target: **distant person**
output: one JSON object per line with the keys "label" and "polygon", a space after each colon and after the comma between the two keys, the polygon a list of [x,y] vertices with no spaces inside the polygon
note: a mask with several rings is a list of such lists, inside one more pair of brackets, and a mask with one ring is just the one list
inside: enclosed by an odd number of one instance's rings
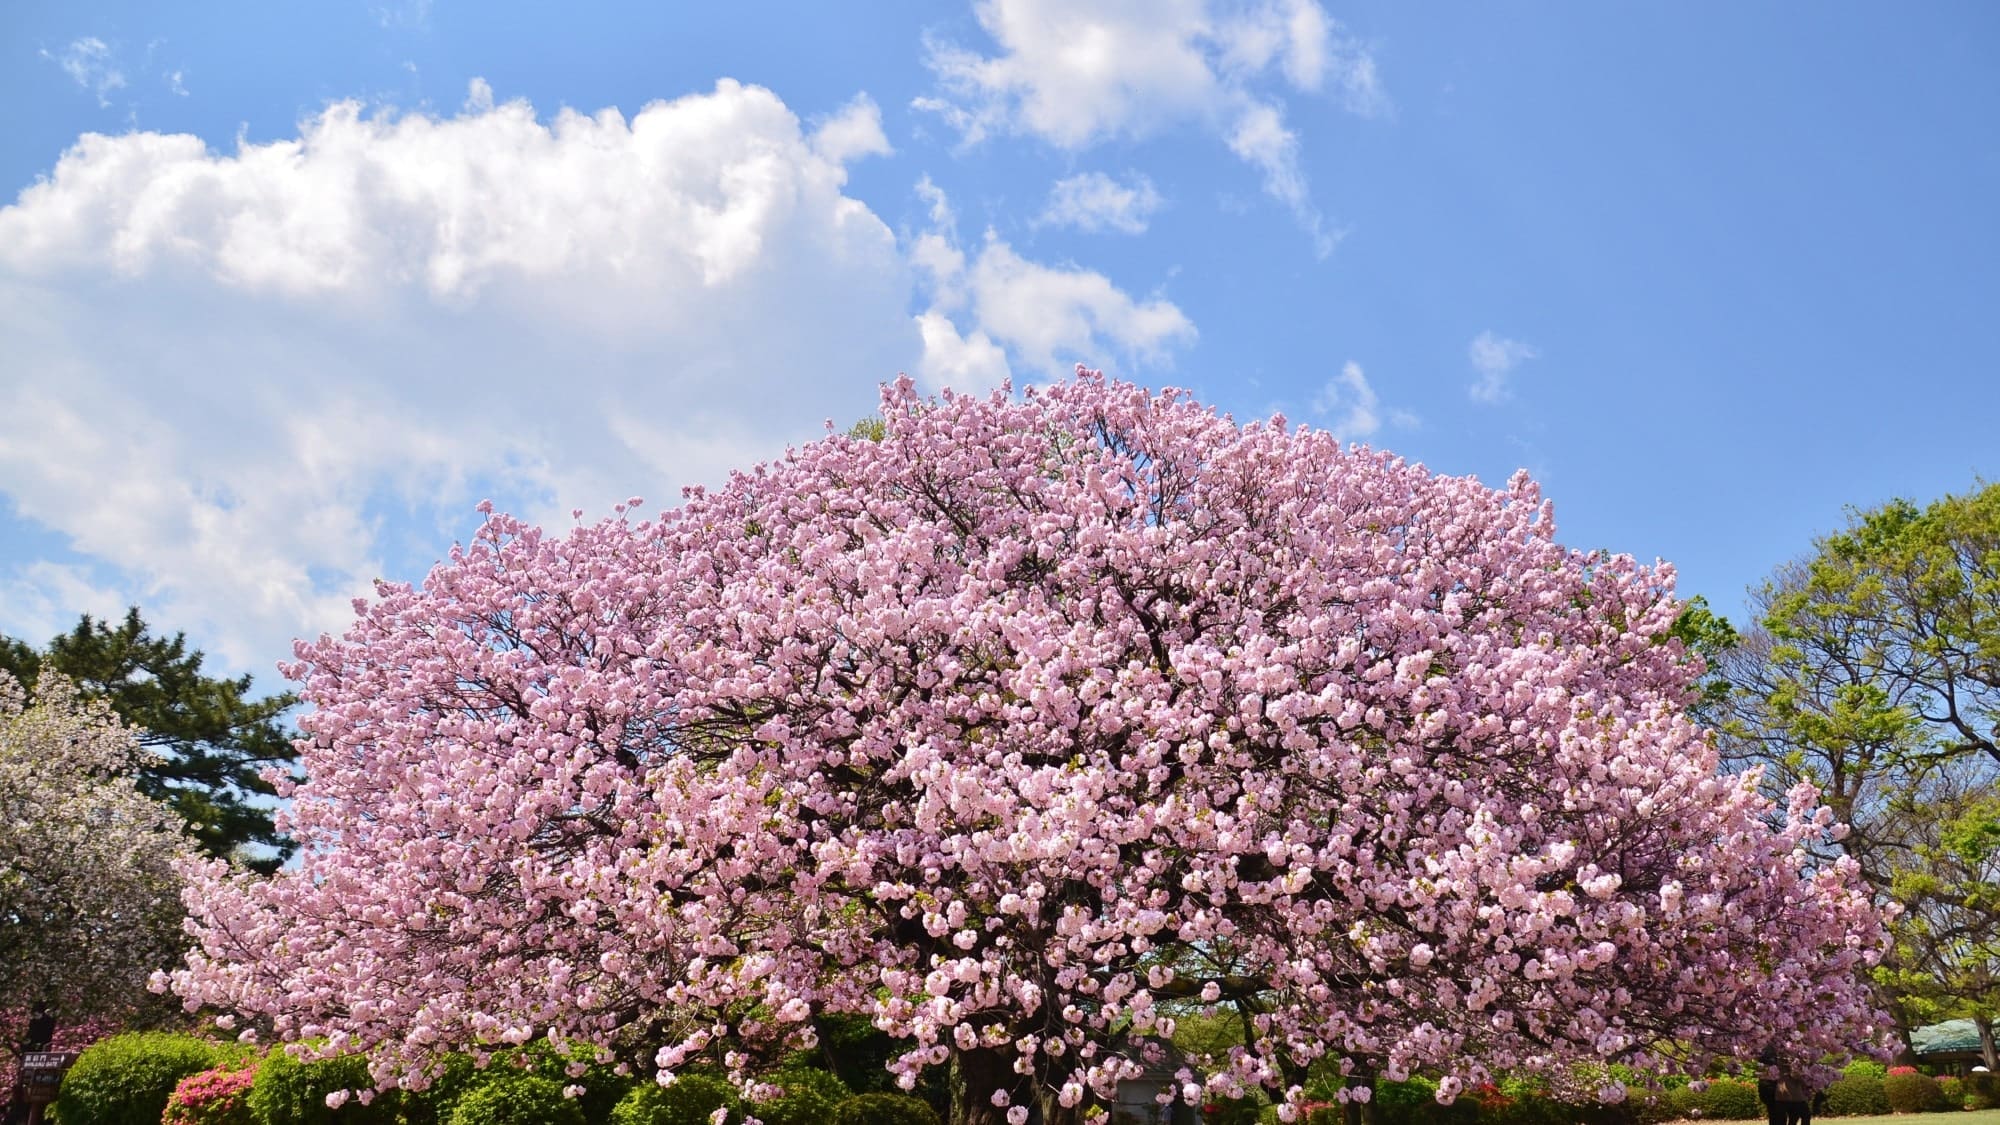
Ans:
{"label": "distant person", "polygon": [[1757,1087],[1759,1101],[1765,1107],[1767,1115],[1767,1125],[1785,1125],[1777,1097],[1779,1059],[1775,1043],[1767,1045],[1759,1055],[1757,1061],[1759,1065]]}
{"label": "distant person", "polygon": [[1794,1071],[1787,1069],[1780,1074],[1775,1086],[1773,1111],[1777,1116],[1779,1125],[1810,1125],[1812,1117],[1812,1092],[1805,1080]]}

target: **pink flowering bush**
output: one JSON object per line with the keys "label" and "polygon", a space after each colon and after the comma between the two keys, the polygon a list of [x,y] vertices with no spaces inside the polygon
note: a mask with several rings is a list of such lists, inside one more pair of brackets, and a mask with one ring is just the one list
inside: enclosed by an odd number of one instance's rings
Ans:
{"label": "pink flowering bush", "polygon": [[256,1076],[256,1066],[238,1064],[221,1066],[180,1079],[168,1101],[162,1119],[162,1125],[256,1125],[249,1106],[249,1095]]}
{"label": "pink flowering bush", "polygon": [[[1893,1113],[1934,1112],[1948,1107],[1942,1088],[1933,1077],[1920,1073],[1915,1067],[1892,1067],[1885,1077],[1883,1084],[1884,1095]],[[1960,1108],[1955,1103],[1948,1108]]]}
{"label": "pink flowering bush", "polygon": [[304,846],[299,867],[264,878],[209,865],[188,868],[196,949],[170,982],[186,1003],[267,1018],[281,1036],[369,1054],[372,1082],[422,1081],[441,1051],[552,1038],[652,1072],[713,1061],[749,1092],[760,1068],[813,1043],[817,1015],[860,1014],[904,1044],[892,1067],[903,1087],[948,1064],[956,1077],[955,1123],[1076,1122],[1163,1053],[1181,1010],[1242,1012],[1246,1042],[1178,1073],[1175,1096],[1195,1103],[1267,1089],[1296,1120],[1307,1067],[1323,1057],[1358,1079],[1438,1073],[1440,1102],[1505,1071],[1561,1077],[1578,1061],[1692,1069],[1780,1041],[1803,1063],[1873,1042],[1883,1026],[1860,981],[1882,951],[1883,928],[1849,860],[1826,858],[1839,829],[1808,787],[1774,809],[1751,776],[1728,776],[1686,710],[1702,668],[1669,633],[1680,610],[1670,568],[1559,545],[1550,507],[1524,474],[1495,490],[1277,421],[1241,425],[1190,401],[1086,374],[1018,396],[920,398],[907,380],[885,389],[878,436],[829,436],[646,521],[629,511],[557,536],[497,513],[419,587],[382,584],[345,635],[301,644],[289,669],[312,708],[286,830]]}

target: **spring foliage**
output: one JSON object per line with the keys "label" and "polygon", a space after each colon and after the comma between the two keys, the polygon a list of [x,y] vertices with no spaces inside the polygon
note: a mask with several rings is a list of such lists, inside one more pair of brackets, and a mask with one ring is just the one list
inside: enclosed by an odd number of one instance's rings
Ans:
{"label": "spring foliage", "polygon": [[1189,401],[1086,374],[1022,396],[920,398],[906,381],[884,390],[880,435],[828,436],[648,521],[627,513],[556,536],[497,513],[418,588],[384,584],[344,636],[301,645],[289,670],[313,708],[287,829],[304,845],[300,868],[264,878],[205,867],[189,899],[201,945],[171,983],[187,1001],[268,1018],[279,1033],[372,1052],[377,1082],[422,1069],[438,1050],[556,1035],[669,1071],[712,1057],[747,1081],[758,1060],[809,1044],[815,1014],[862,1013],[903,1042],[899,1080],[950,1063],[961,1088],[954,1120],[1065,1120],[1106,1099],[1173,1031],[1176,1007],[1243,1008],[1249,1037],[1175,1091],[1194,1102],[1263,1087],[1297,1102],[1304,1067],[1325,1054],[1364,1074],[1440,1073],[1443,1101],[1498,1069],[1555,1073],[1580,1060],[1694,1066],[1778,1040],[1803,1059],[1850,1050],[1877,1032],[1857,978],[1880,953],[1882,929],[1848,862],[1815,861],[1833,822],[1805,787],[1774,809],[1752,778],[1727,776],[1687,712],[1701,668],[1668,633],[1679,611],[1669,569],[1558,545],[1549,507],[1525,475],[1496,490],[1277,422],[1240,425]]}
{"label": "spring foliage", "polygon": [[1908,1028],[1964,1016],[1991,1028],[2000,1010],[2000,749],[2000,485],[1988,485],[1921,506],[1900,500],[1853,514],[1847,527],[1816,542],[1812,555],[1779,571],[1757,597],[1759,621],[1723,659],[1714,709],[1725,754],[1769,764],[1769,782],[1809,781],[1853,830],[1841,845],[1883,896],[1899,905],[1893,952],[1880,974]]}

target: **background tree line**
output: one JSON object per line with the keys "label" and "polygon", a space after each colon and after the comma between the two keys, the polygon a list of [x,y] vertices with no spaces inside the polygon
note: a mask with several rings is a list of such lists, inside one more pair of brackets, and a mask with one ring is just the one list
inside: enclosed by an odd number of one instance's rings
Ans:
{"label": "background tree line", "polygon": [[1901,500],[1852,514],[1848,526],[1817,541],[1811,554],[1779,568],[1753,596],[1754,622],[1741,634],[1697,604],[1683,620],[1683,634],[1712,655],[1712,678],[1699,707],[1730,759],[1762,767],[1774,791],[1809,780],[1851,827],[1842,845],[1881,898],[1899,905],[1894,953],[1877,975],[1884,999],[1905,1029],[1957,1017],[1974,1021],[1989,1068],[2000,1069],[1992,1028],[2000,1009],[2000,485],[1986,485],[1921,506]]}

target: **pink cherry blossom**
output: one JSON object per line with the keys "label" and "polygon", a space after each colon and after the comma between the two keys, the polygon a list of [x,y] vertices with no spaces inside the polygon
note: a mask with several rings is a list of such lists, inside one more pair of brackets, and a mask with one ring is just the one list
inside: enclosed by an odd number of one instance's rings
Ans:
{"label": "pink cherry blossom", "polygon": [[1686,710],[1700,665],[1668,635],[1678,610],[1671,567],[1560,546],[1549,505],[1525,474],[1496,489],[1278,421],[1238,424],[1189,400],[1085,373],[1048,389],[923,399],[906,379],[883,390],[881,440],[831,435],[645,521],[633,511],[554,535],[497,512],[418,587],[382,584],[344,636],[300,644],[289,671],[312,706],[286,827],[304,846],[298,868],[269,877],[190,867],[196,949],[171,983],[187,1003],[266,1020],[286,1040],[323,1036],[372,1055],[376,1081],[419,1080],[440,1051],[546,1037],[663,1070],[716,1058],[749,1088],[764,1059],[811,1041],[810,1013],[862,1013],[906,1046],[892,1067],[906,1090],[922,1069],[954,1064],[966,1093],[956,1120],[991,1125],[1032,1104],[1048,1122],[1075,1122],[1150,1064],[1185,1011],[1242,1005],[1248,1043],[1190,1069],[1178,1097],[1269,1089],[1296,1120],[1305,1065],[1329,1054],[1355,1079],[1430,1071],[1446,1097],[1503,1071],[1565,1076],[1578,1061],[1694,1069],[1780,1041],[1802,1061],[1867,1046],[1883,1029],[1861,980],[1883,949],[1882,924],[1809,789],[1773,808],[1752,776],[1728,776]]}

